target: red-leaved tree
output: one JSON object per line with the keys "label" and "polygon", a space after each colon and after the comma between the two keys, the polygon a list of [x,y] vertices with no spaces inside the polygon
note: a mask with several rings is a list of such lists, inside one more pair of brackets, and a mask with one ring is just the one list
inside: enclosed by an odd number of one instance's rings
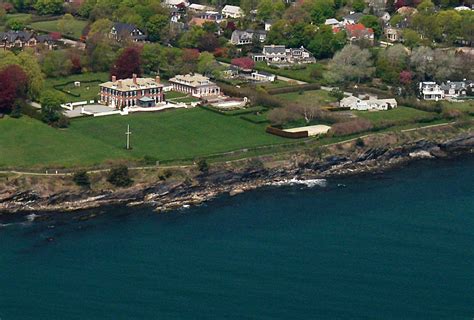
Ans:
{"label": "red-leaved tree", "polygon": [[402,72],[401,70],[399,77],[400,83],[404,85],[408,85],[411,84],[413,77],[413,76],[412,72],[407,70],[403,70]]}
{"label": "red-leaved tree", "polygon": [[119,79],[131,78],[133,74],[141,75],[141,58],[140,56],[141,52],[141,48],[136,46],[132,46],[125,49],[120,55],[115,62],[111,69],[111,75],[115,76]]}
{"label": "red-leaved tree", "polygon": [[255,67],[255,63],[254,60],[248,57],[242,57],[240,58],[235,58],[231,60],[231,64],[238,67],[242,69],[248,69],[246,70],[252,69]]}
{"label": "red-leaved tree", "polygon": [[28,80],[27,74],[17,65],[10,65],[0,71],[0,113],[8,113],[11,111],[14,104],[17,99],[25,98],[27,90]]}

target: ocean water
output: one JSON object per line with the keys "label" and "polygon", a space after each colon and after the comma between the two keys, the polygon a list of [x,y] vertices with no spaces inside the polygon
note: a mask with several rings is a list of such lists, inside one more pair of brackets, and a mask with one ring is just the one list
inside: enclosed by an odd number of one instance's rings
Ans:
{"label": "ocean water", "polygon": [[[324,186],[289,186],[267,188],[233,197],[222,197],[203,206],[157,215],[149,208],[110,208],[78,213],[58,213],[45,222],[39,217],[3,218],[0,230],[0,320],[33,319],[473,319],[474,312],[474,157],[465,157],[455,160],[418,162],[404,168],[382,174],[342,179],[328,179]],[[97,214],[96,218],[87,221],[80,218],[92,212]]]}

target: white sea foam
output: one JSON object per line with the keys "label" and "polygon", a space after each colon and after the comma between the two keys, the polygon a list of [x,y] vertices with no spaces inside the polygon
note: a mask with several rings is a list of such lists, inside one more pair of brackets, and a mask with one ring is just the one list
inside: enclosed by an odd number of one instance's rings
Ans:
{"label": "white sea foam", "polygon": [[33,213],[34,214],[30,214],[26,216],[27,221],[29,222],[33,222],[39,215],[37,215]]}
{"label": "white sea foam", "polygon": [[309,188],[311,188],[317,186],[322,187],[326,187],[327,183],[327,179],[301,179],[293,178],[291,179],[283,180],[275,182],[272,182],[271,185],[276,186],[286,186],[299,185],[303,185]]}

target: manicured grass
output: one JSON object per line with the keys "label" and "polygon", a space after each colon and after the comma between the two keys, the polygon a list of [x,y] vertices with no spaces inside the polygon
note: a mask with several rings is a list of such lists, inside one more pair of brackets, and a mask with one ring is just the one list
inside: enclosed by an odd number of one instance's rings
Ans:
{"label": "manicured grass", "polygon": [[259,86],[265,89],[272,89],[286,87],[297,84],[295,83],[297,82],[291,81],[276,80],[273,82],[271,82],[258,85]]}
{"label": "manicured grass", "polygon": [[173,102],[184,103],[188,103],[199,102],[200,100],[200,99],[190,96],[186,96],[181,98],[176,98],[172,100]]}
{"label": "manicured grass", "polygon": [[375,124],[379,123],[383,121],[408,121],[413,120],[413,122],[420,119],[432,117],[434,113],[427,112],[415,109],[402,106],[400,106],[394,109],[383,111],[354,111],[353,113],[359,117],[364,118],[369,120]]}
{"label": "manicured grass", "polygon": [[317,104],[322,105],[337,101],[337,99],[329,95],[329,92],[324,90],[312,90],[308,91],[298,92],[294,92],[288,93],[275,95],[275,97],[281,98],[281,99],[297,103],[300,102],[312,102]]}
{"label": "manicured grass", "polygon": [[289,68],[288,69],[282,68],[272,68],[264,62],[259,62],[255,65],[257,70],[266,71],[278,75],[302,81],[309,82],[315,82],[315,79],[311,76],[314,70],[318,70],[322,72],[324,70],[324,66],[322,64],[318,63],[305,65],[302,69],[297,68],[293,69]]}
{"label": "manicured grass", "polygon": [[[69,90],[75,94],[80,94],[79,97],[65,93],[67,102],[74,102],[87,100],[91,100],[97,97],[99,92],[99,84],[109,80],[109,73],[83,73],[85,74],[80,74],[57,78],[48,78],[45,80],[44,89],[47,90],[57,90],[53,87],[62,85],[67,83],[77,81],[81,82],[81,87],[74,87],[73,83],[60,87],[65,89],[65,91]],[[86,81],[95,81],[91,83],[83,82]]]}
{"label": "manicured grass", "polygon": [[[50,21],[46,21],[34,22],[29,25],[29,27],[35,30],[46,32],[62,32],[58,27],[58,20],[54,20]],[[75,19],[69,22],[72,33],[66,35],[79,40],[80,36],[81,37],[83,29],[85,28],[88,23],[87,21]]]}
{"label": "manicured grass", "polygon": [[175,91],[169,91],[164,93],[166,99],[169,100],[179,98],[186,97],[187,95],[187,94]]}
{"label": "manicured grass", "polygon": [[13,14],[8,14],[5,16],[5,20],[6,22],[13,19],[24,23],[28,23],[30,20],[32,16],[31,14],[21,13],[17,13]]}
{"label": "manicured grass", "polygon": [[[146,156],[154,157],[160,160],[190,159],[212,154],[265,145],[288,143],[293,141],[265,133],[266,124],[254,124],[236,117],[225,116],[200,108],[175,110],[159,113],[143,113],[126,116],[116,116],[76,119],[71,122],[70,128],[63,130],[54,129],[38,121],[24,116],[19,119],[5,118],[0,121],[0,167],[25,167],[44,166],[55,167],[88,166],[100,164],[107,160],[122,159],[139,160]],[[128,151],[124,149],[126,128],[129,124],[133,133],[131,138],[133,150]]]}

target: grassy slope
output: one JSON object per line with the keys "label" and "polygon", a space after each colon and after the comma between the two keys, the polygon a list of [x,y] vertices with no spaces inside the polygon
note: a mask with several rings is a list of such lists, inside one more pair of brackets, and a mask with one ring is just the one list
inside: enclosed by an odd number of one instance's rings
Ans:
{"label": "grassy slope", "polygon": [[[58,28],[58,20],[53,20],[51,21],[46,21],[34,22],[30,24],[30,27],[35,30],[43,31],[48,32],[61,32]],[[85,28],[88,22],[87,21],[79,20],[74,20],[70,22],[72,30],[72,34],[68,35],[74,38],[78,39],[81,37],[83,29]]]}
{"label": "grassy slope", "polygon": [[[192,109],[171,111],[160,113],[144,113],[127,116],[114,116],[99,118],[87,118],[73,120],[69,129],[59,130],[51,128],[38,121],[25,117],[18,119],[6,118],[0,121],[0,167],[29,167],[37,165],[60,166],[92,165],[113,159],[141,159],[146,155],[155,157],[161,160],[191,158],[256,146],[292,142],[286,139],[264,133],[265,125],[252,124],[239,118],[221,115],[202,109]],[[126,124],[131,125],[133,150],[129,151],[124,150]]]}
{"label": "grassy slope", "polygon": [[354,114],[358,116],[369,120],[373,122],[373,123],[377,123],[386,120],[390,120],[399,121],[420,119],[421,118],[431,116],[434,114],[432,113],[423,111],[411,108],[401,106],[392,110],[382,111],[354,111]]}
{"label": "grassy slope", "polygon": [[304,102],[309,101],[321,104],[333,102],[338,101],[334,97],[330,96],[328,91],[322,90],[311,90],[309,91],[305,91],[301,94],[298,92],[294,92],[282,94],[275,95],[275,96],[288,101],[295,102],[300,102],[298,101]]}

